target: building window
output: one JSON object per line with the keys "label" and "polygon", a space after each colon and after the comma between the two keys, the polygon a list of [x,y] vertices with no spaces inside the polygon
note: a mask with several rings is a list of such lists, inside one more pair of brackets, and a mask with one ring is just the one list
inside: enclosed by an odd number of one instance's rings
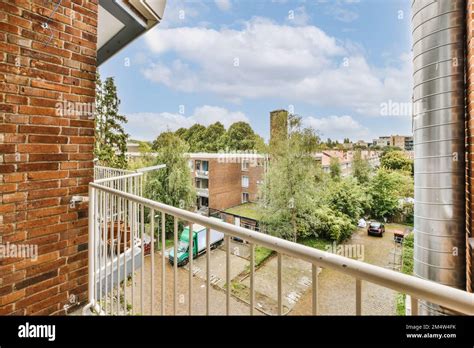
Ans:
{"label": "building window", "polygon": [[195,167],[196,171],[200,171],[201,169],[201,162],[200,160],[196,160],[195,163]]}
{"label": "building window", "polygon": [[244,192],[243,194],[242,192],[242,203],[248,203],[249,201],[249,193]]}
{"label": "building window", "polygon": [[242,176],[242,187],[247,188],[249,187],[249,177],[247,176]]}
{"label": "building window", "polygon": [[249,169],[249,161],[245,160],[243,160],[242,163],[242,171],[248,171]]}
{"label": "building window", "polygon": [[198,189],[208,189],[209,186],[208,179],[206,179],[196,178],[195,184],[196,183],[195,187]]}

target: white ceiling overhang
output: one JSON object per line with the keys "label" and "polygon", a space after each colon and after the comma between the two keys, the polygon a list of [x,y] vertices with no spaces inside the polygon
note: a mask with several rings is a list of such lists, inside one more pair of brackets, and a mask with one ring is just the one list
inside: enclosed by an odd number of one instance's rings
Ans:
{"label": "white ceiling overhang", "polygon": [[98,27],[98,46],[97,61],[99,66],[116,53],[138,37],[159,23],[163,16],[166,4],[166,0],[99,0]]}

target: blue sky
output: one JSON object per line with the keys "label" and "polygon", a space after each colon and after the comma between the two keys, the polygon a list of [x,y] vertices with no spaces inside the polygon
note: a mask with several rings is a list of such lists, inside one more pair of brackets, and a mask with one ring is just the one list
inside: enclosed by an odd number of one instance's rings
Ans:
{"label": "blue sky", "polygon": [[240,119],[249,122],[257,133],[267,139],[269,135],[269,111],[283,107],[301,116],[305,124],[318,130],[323,138],[341,139],[345,138],[371,140],[380,135],[411,134],[411,120],[409,115],[385,114],[381,111],[386,104],[408,103],[411,98],[411,73],[410,0],[169,0],[162,23],[124,49],[100,67],[102,77],[115,76],[121,103],[121,112],[130,118],[125,130],[135,139],[152,140],[162,131],[200,123],[206,125],[218,121],[227,126]]}

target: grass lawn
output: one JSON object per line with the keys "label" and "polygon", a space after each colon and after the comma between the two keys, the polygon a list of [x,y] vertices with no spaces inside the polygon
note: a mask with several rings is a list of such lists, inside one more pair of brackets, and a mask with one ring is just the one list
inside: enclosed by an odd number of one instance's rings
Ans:
{"label": "grass lawn", "polygon": [[[156,232],[158,229],[158,228],[155,224],[155,241],[154,239],[155,247],[155,251],[160,251],[161,249],[161,233],[159,236],[159,240],[156,239],[157,235]],[[171,239],[168,235],[165,240],[165,250],[168,249],[174,245],[174,237],[171,237]],[[149,223],[145,223],[145,233],[149,234],[150,230],[150,225]],[[156,246],[159,244],[159,247]]]}
{"label": "grass lawn", "polygon": [[225,210],[226,213],[237,215],[243,217],[249,218],[257,221],[261,219],[261,216],[258,211],[258,207],[256,203],[245,203]]}
{"label": "grass lawn", "polygon": [[[413,273],[413,254],[414,234],[412,233],[407,237],[405,238],[402,251],[402,267],[401,271],[405,274],[412,275]],[[397,315],[404,316],[406,312],[405,301],[407,295],[398,292],[396,299],[396,303]]]}
{"label": "grass lawn", "polygon": [[[255,246],[255,268],[257,268],[266,260],[276,252],[272,250],[261,246]],[[250,273],[250,264],[249,264],[245,266],[244,274],[246,274]]]}
{"label": "grass lawn", "polygon": [[260,246],[256,246],[255,249],[255,267],[257,267],[269,257],[274,253],[274,251],[270,249]]}

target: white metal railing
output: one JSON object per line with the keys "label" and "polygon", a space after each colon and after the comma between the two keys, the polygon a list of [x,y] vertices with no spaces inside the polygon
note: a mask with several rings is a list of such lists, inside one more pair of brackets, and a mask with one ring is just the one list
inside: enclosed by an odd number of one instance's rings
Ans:
{"label": "white metal railing", "polygon": [[[312,314],[318,315],[318,271],[320,267],[333,269],[355,278],[355,313],[361,315],[363,306],[362,299],[362,287],[364,282],[370,282],[411,296],[412,315],[417,315],[419,300],[425,300],[464,314],[474,315],[474,294],[394,271],[257,232],[141,197],[134,192],[126,192],[112,185],[107,185],[102,182],[90,183],[89,190],[90,201],[89,206],[89,258],[89,301],[91,306],[103,314],[131,314],[144,313],[144,307],[150,305],[148,313],[155,314],[155,302],[160,300],[161,314],[165,314],[167,284],[165,264],[166,227],[165,223],[166,217],[173,217],[174,252],[173,273],[173,314],[177,314],[177,268],[178,222],[203,225],[206,229],[207,254],[206,271],[206,314],[209,314],[211,281],[210,276],[210,229],[224,233],[226,260],[226,315],[231,314],[231,262],[230,237],[236,237],[250,244],[250,303],[249,314],[254,314],[256,306],[255,297],[255,246],[259,245],[277,252],[277,272],[278,314],[283,315],[282,254],[312,263]],[[189,314],[192,314],[193,296],[192,282],[193,276],[193,253],[189,253]],[[151,261],[151,272],[144,274],[145,240],[148,235],[150,239]],[[145,304],[144,283],[145,276],[150,278],[151,290],[150,303]],[[155,269],[155,244],[159,248],[161,244],[161,269]],[[161,299],[155,297],[155,281],[158,273],[161,279]],[[139,273],[141,284],[139,294],[135,290],[135,273]],[[193,250],[193,229],[190,229],[189,250]],[[126,176],[132,178],[141,177],[142,173],[133,173]],[[127,289],[127,280],[131,278],[131,289]],[[132,308],[127,307],[128,299],[132,304]],[[139,310],[133,307],[138,303]],[[155,242],[155,230],[158,234]],[[117,243],[106,243],[111,240]],[[144,220],[149,215],[149,221]],[[157,223],[157,216],[161,224]]]}
{"label": "white metal railing", "polygon": [[107,178],[116,177],[132,173],[134,172],[130,170],[121,169],[95,165],[94,168],[94,180],[106,179]]}

